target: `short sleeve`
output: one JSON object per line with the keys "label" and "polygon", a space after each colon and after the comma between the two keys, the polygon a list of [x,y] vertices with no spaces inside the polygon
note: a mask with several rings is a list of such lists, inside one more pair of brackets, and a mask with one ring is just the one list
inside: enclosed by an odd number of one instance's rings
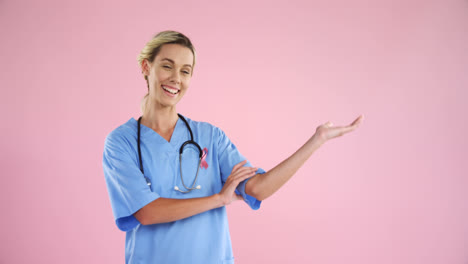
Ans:
{"label": "short sleeve", "polygon": [[112,208],[114,219],[118,228],[123,231],[129,231],[141,223],[132,215],[137,211],[160,196],[156,193],[151,191],[144,177],[139,168],[137,161],[137,157],[133,157],[130,153],[134,152],[130,148],[124,137],[120,136],[112,131],[106,138],[103,155],[103,167],[105,179]]}
{"label": "short sleeve", "polygon": [[[221,129],[217,128],[218,140],[218,158],[220,167],[221,175],[223,183],[227,180],[227,178],[231,173],[234,166],[240,162],[247,159],[237,150],[237,148],[230,140]],[[238,185],[236,189],[236,193],[241,195],[246,203],[254,210],[260,209],[261,202],[254,197],[249,195],[245,191],[245,186],[249,179],[246,179]],[[258,168],[256,174],[261,174],[265,173],[264,169]],[[253,167],[251,163],[247,160],[247,163],[243,166],[249,167]]]}

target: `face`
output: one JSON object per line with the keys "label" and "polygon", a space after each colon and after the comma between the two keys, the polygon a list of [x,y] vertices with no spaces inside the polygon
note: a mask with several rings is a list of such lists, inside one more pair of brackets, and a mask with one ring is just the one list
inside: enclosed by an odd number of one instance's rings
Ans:
{"label": "face", "polygon": [[146,60],[144,60],[142,65],[144,74],[148,76],[149,90],[149,99],[152,104],[156,104],[162,107],[173,107],[178,103],[185,93],[188,88],[191,79],[193,62],[193,55],[190,49],[178,44],[166,44],[161,47],[159,52],[152,63]]}

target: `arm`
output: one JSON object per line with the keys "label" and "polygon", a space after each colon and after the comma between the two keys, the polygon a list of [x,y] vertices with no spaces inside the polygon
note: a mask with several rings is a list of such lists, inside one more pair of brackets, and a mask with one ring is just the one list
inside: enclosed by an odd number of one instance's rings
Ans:
{"label": "arm", "polygon": [[267,172],[263,174],[257,174],[248,181],[246,185],[246,193],[261,201],[269,197],[288,181],[305,162],[323,143],[314,135],[299,149],[295,153]]}
{"label": "arm", "polygon": [[342,135],[355,129],[362,121],[363,116],[359,116],[353,123],[348,126],[342,127],[332,127],[332,123],[328,122],[318,127],[316,133],[299,149],[292,155],[269,171],[263,174],[257,174],[248,181],[246,185],[246,193],[254,197],[259,200],[263,200],[269,197],[288,181],[305,162],[316,150],[328,140]]}
{"label": "arm", "polygon": [[232,201],[242,199],[242,197],[235,194],[235,189],[240,182],[255,175],[256,168],[246,167],[242,167],[246,162],[246,160],[235,165],[220,193],[205,197],[198,198],[182,199],[159,198],[153,201],[134,213],[135,218],[143,225],[147,225],[161,223],[170,222],[186,218],[209,210],[230,204]]}
{"label": "arm", "polygon": [[177,199],[163,198],[161,197],[148,204],[133,214],[141,224],[146,225],[170,222],[189,217],[224,205],[218,194],[216,194],[211,196],[198,198],[184,199]]}

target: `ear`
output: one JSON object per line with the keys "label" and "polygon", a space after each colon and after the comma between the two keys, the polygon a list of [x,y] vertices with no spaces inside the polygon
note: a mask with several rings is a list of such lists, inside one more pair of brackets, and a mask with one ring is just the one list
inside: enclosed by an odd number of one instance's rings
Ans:
{"label": "ear", "polygon": [[148,75],[149,75],[151,67],[151,63],[146,59],[145,58],[142,62],[142,74],[147,76]]}

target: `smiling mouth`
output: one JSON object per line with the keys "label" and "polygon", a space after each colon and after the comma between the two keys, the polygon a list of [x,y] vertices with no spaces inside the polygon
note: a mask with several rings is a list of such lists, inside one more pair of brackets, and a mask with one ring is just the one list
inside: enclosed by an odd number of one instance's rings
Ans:
{"label": "smiling mouth", "polygon": [[162,88],[166,91],[170,93],[176,95],[174,94],[178,94],[180,90],[176,89],[172,89],[167,87],[163,85],[162,84]]}

